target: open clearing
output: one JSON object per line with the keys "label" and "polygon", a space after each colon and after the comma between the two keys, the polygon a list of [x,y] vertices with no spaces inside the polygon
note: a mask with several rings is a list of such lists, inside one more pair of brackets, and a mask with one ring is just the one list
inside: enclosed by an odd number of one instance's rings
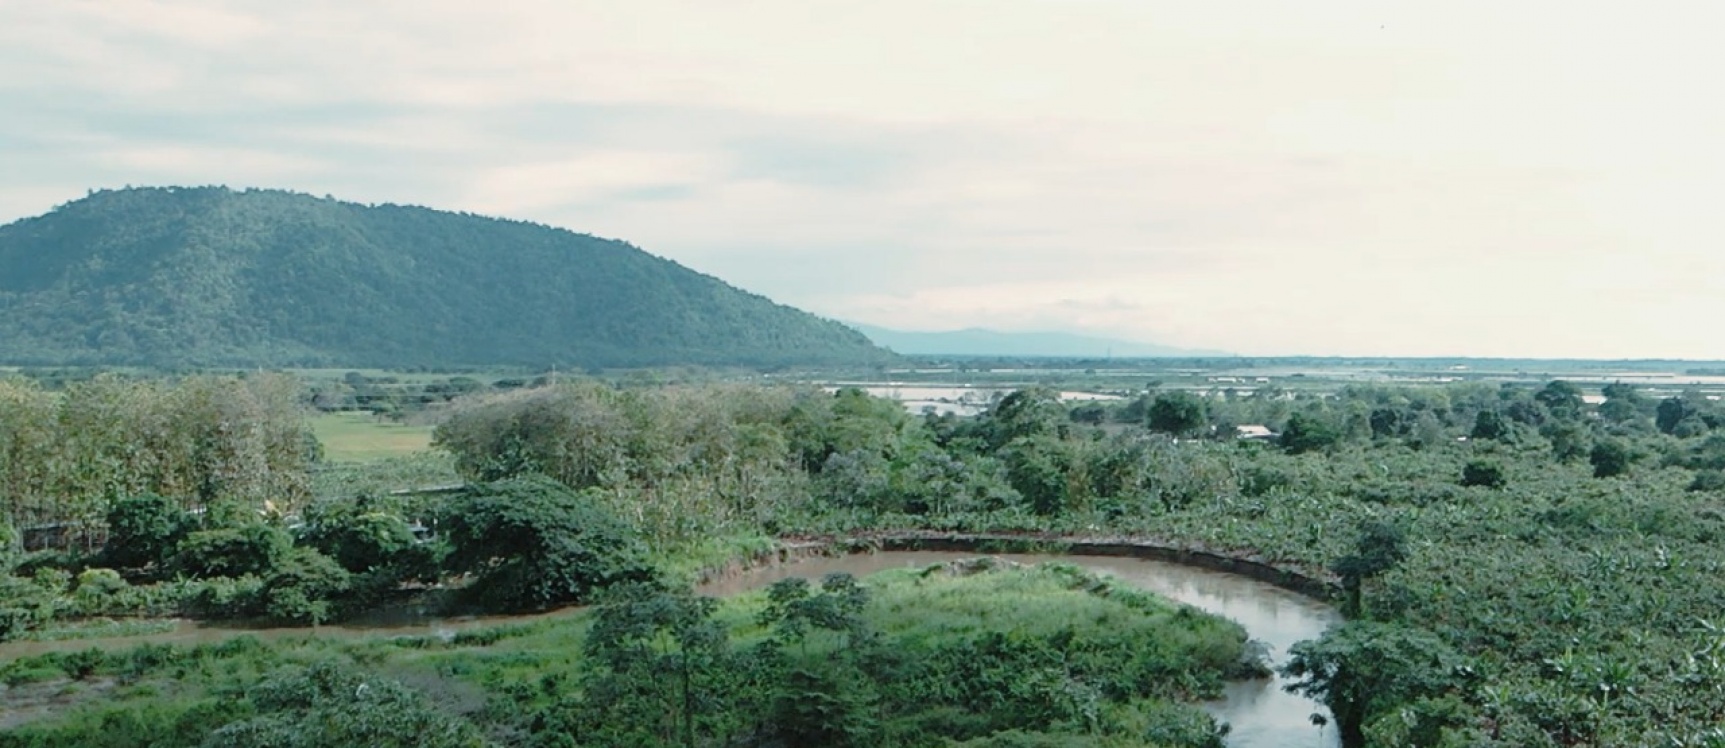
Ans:
{"label": "open clearing", "polygon": [[420,425],[411,425],[382,420],[367,412],[323,413],[311,420],[314,433],[323,445],[326,459],[333,462],[365,462],[408,455],[428,449],[433,427]]}

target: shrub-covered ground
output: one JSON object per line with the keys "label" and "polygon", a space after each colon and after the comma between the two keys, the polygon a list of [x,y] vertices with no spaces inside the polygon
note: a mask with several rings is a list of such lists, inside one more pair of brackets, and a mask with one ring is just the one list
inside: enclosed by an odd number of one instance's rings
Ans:
{"label": "shrub-covered ground", "polygon": [[312,636],[266,645],[247,637],[195,648],[147,645],[127,651],[92,650],[20,659],[0,667],[10,693],[52,693],[58,708],[7,725],[0,746],[417,746],[888,745],[1082,745],[1219,746],[1220,728],[1188,702],[1217,693],[1223,680],[1256,668],[1238,625],[1062,566],[1010,567],[985,562],[884,573],[861,581],[837,574],[815,584],[797,578],[722,602],[646,586],[618,587],[605,603],[577,616],[465,633],[449,639],[405,638],[337,642]]}
{"label": "shrub-covered ground", "polygon": [[[66,396],[81,424],[118,412],[116,426],[54,453],[102,466],[92,455],[116,454],[113,480],[50,463],[9,462],[14,475],[45,474],[79,491],[78,507],[106,509],[106,525],[132,540],[97,552],[17,558],[0,594],[0,632],[22,635],[72,616],[168,612],[322,620],[431,588],[456,605],[522,610],[590,599],[607,588],[651,578],[674,584],[774,537],[915,529],[1145,537],[1290,565],[1336,582],[1336,598],[1355,620],[1303,650],[1290,673],[1333,710],[1350,744],[1483,746],[1725,745],[1725,585],[1725,409],[1697,392],[1653,398],[1621,384],[1606,387],[1597,406],[1564,381],[1541,386],[1351,387],[1333,395],[1151,393],[1131,401],[1067,406],[1046,389],[1014,392],[978,418],[920,417],[856,390],[826,392],[733,385],[616,387],[582,381],[457,399],[433,440],[447,462],[426,460],[426,469],[474,482],[453,495],[307,501],[278,516],[258,511],[256,497],[272,483],[298,487],[291,462],[198,500],[195,487],[212,484],[196,460],[159,464],[114,446],[165,410],[104,408],[127,389],[100,381]],[[39,393],[14,388],[14,421],[55,411]],[[1264,424],[1280,435],[1273,441],[1234,440],[1237,424]],[[202,385],[185,392],[206,399],[245,387]],[[431,543],[402,535],[418,523],[433,534]],[[13,433],[50,443],[47,428]],[[160,404],[183,397],[143,387]],[[380,468],[405,476],[413,466],[397,462]],[[39,491],[25,508],[52,509]],[[219,421],[223,408],[195,410]],[[125,488],[103,500],[102,485]]]}

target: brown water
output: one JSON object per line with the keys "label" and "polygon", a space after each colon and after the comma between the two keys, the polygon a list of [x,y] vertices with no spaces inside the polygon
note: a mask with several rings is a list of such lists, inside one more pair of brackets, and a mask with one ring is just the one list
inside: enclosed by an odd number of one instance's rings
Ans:
{"label": "brown water", "polygon": [[[1333,608],[1315,600],[1242,576],[1159,561],[1101,556],[996,554],[1000,558],[1028,564],[1055,561],[1073,564],[1239,622],[1253,639],[1266,646],[1272,664],[1282,663],[1292,643],[1316,637],[1342,619]],[[384,610],[364,621],[336,626],[268,628],[247,628],[177,620],[172,632],[93,639],[0,644],[0,661],[52,651],[133,646],[144,643],[201,644],[249,634],[265,640],[307,636],[346,638],[410,636],[452,637],[461,630],[571,616],[581,609],[572,608],[535,615],[429,619],[413,609]],[[1332,748],[1340,743],[1333,728],[1319,729],[1311,724],[1310,714],[1328,712],[1318,703],[1283,691],[1279,677],[1229,683],[1222,699],[1204,704],[1207,711],[1233,727],[1226,744],[1238,748]],[[751,570],[699,588],[700,594],[721,597],[758,589],[789,576],[818,579],[828,573],[843,572],[860,577],[888,569],[923,566],[982,555],[974,553],[918,551],[823,557]]]}

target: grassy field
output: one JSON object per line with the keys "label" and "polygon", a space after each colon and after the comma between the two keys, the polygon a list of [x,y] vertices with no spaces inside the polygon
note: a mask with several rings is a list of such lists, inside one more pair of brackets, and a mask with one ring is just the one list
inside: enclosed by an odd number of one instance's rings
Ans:
{"label": "grassy field", "polygon": [[325,449],[325,458],[332,462],[368,462],[409,455],[426,450],[430,444],[432,428],[428,426],[402,424],[378,419],[370,413],[324,413],[312,419],[313,430]]}

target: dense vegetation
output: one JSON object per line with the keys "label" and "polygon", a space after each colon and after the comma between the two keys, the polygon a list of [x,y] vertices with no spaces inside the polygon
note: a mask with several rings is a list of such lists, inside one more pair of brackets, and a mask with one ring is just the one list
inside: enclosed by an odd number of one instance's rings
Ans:
{"label": "dense vegetation", "polygon": [[628,245],[539,225],[394,205],[366,206],[280,191],[164,188],[100,191],[44,215],[0,227],[0,362],[15,364],[119,364],[167,367],[287,365],[407,366],[411,365],[508,364],[614,367],[684,364],[763,366],[878,363],[890,357],[852,329],[771,302]]}
{"label": "dense vegetation", "polygon": [[412,637],[344,644],[310,638],[267,648],[249,637],[192,649],[150,644],[125,653],[94,650],[25,658],[0,667],[0,679],[16,689],[70,689],[63,716],[0,734],[4,748],[107,745],[204,746],[646,746],[734,745],[811,746],[1037,745],[1219,748],[1222,731],[1206,714],[1178,702],[1216,693],[1223,679],[1253,670],[1252,654],[1238,625],[1098,580],[1070,567],[1005,568],[969,565],[887,573],[865,581],[834,574],[817,585],[791,578],[765,591],[717,602],[653,586],[619,586],[593,612],[529,625],[460,634],[447,641]]}
{"label": "dense vegetation", "polygon": [[[1050,390],[1022,389],[973,419],[910,415],[896,404],[862,394],[722,385],[637,388],[569,382],[459,398],[435,436],[474,488],[453,495],[312,503],[305,523],[334,530],[275,535],[206,518],[181,535],[182,522],[114,515],[109,523],[164,559],[143,567],[190,570],[162,581],[104,571],[97,561],[24,559],[9,585],[29,595],[29,625],[155,589],[202,583],[204,600],[247,600],[256,614],[326,601],[330,613],[460,573],[548,585],[497,584],[507,599],[457,601],[501,608],[535,607],[633,588],[648,578],[673,591],[690,567],[721,561],[767,537],[910,529],[1136,536],[1253,557],[1330,580],[1353,621],[1298,649],[1286,672],[1327,705],[1350,745],[1541,746],[1720,745],[1725,717],[1725,588],[1716,582],[1725,561],[1725,410],[1698,392],[1654,398],[1625,385],[1609,385],[1597,407],[1564,381],[1540,386],[1348,387],[1332,395],[1289,396],[1269,388],[1218,398],[1163,391],[1116,403],[1063,404]],[[413,543],[400,534],[411,516],[444,527],[436,543]],[[406,556],[346,547],[349,538],[393,537]],[[267,549],[271,567],[236,566],[243,542]],[[1239,424],[1265,424],[1279,433],[1273,441],[1236,439]],[[167,505],[174,503],[116,495],[109,508]],[[600,528],[609,539],[597,546],[579,538],[586,527]],[[522,569],[579,570],[565,577]],[[525,490],[532,498],[484,502]],[[442,523],[468,516],[471,531]],[[590,516],[575,527],[555,519]]]}
{"label": "dense vegetation", "polygon": [[54,392],[27,381],[0,379],[0,519],[17,528],[54,524],[80,541],[100,541],[83,532],[105,515],[113,498],[150,494],[168,497],[185,512],[291,512],[308,498],[307,469],[317,456],[317,446],[304,422],[299,384],[291,378],[267,374],[244,377],[193,377],[175,381],[98,376]]}
{"label": "dense vegetation", "polygon": [[[1612,385],[1596,408],[1565,382],[1538,388],[1469,385],[1440,388],[1348,388],[1335,396],[1198,398],[1170,391],[1119,404],[1062,405],[1051,392],[1025,389],[1000,401],[983,418],[916,417],[850,390],[831,396],[772,392],[622,391],[576,386],[476,401],[444,424],[437,438],[475,478],[538,471],[596,491],[661,543],[749,532],[836,534],[891,528],[1141,535],[1291,564],[1338,579],[1338,595],[1362,620],[1307,648],[1292,671],[1315,697],[1329,701],[1349,742],[1388,745],[1710,745],[1725,714],[1725,639],[1713,628],[1725,596],[1715,577],[1725,563],[1721,470],[1725,470],[1725,412],[1697,393],[1652,400],[1628,386]],[[1235,424],[1268,424],[1279,432],[1276,442],[1234,441]]]}

